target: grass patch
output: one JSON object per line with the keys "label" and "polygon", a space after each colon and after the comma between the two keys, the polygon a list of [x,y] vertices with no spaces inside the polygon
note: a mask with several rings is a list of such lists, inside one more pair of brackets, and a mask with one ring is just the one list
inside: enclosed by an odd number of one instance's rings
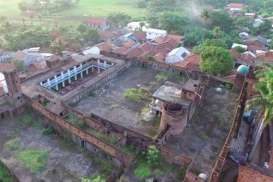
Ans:
{"label": "grass patch", "polygon": [[20,149],[20,139],[17,137],[8,141],[4,144],[4,148],[10,151],[16,151]]}
{"label": "grass patch", "polygon": [[184,79],[183,77],[175,73],[169,72],[162,72],[158,73],[155,77],[156,81],[161,82],[163,82],[169,80],[179,81],[183,81]]}
{"label": "grass patch", "polygon": [[40,172],[46,167],[48,159],[48,151],[39,149],[26,149],[28,150],[24,150],[18,153],[17,156],[18,160],[20,160],[26,168],[27,168],[33,173],[38,173]]}
{"label": "grass patch", "polygon": [[9,171],[4,165],[5,164],[2,164],[1,160],[0,162],[0,181],[3,182],[12,182],[14,181]]}
{"label": "grass patch", "polygon": [[150,96],[150,93],[149,93],[145,90],[141,88],[129,88],[131,89],[127,89],[123,94],[124,97],[130,101],[135,102],[140,102],[144,100],[148,100]]}

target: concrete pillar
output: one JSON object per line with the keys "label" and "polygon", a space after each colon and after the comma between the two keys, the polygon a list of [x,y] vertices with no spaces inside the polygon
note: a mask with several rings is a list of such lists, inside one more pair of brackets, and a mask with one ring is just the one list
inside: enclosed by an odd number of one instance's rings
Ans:
{"label": "concrete pillar", "polygon": [[70,85],[71,82],[71,73],[69,68],[68,70],[68,77],[69,75],[68,81]]}
{"label": "concrete pillar", "polygon": [[83,67],[81,63],[80,66],[81,70],[80,75],[82,79],[83,77],[83,72],[82,67]]}
{"label": "concrete pillar", "polygon": [[65,83],[64,76],[63,72],[61,72],[61,76],[63,81],[62,82],[62,87],[64,88],[65,87]]}
{"label": "concrete pillar", "polygon": [[47,82],[48,88],[51,89],[51,82],[49,78],[48,77]]}
{"label": "concrete pillar", "polygon": [[[77,73],[76,69],[77,69],[75,65],[74,67],[74,72]],[[74,78],[75,78],[76,81],[77,79],[77,75],[76,73]]]}
{"label": "concrete pillar", "polygon": [[98,58],[97,63],[98,63],[98,67],[97,70],[98,68],[98,73],[100,73],[100,67],[99,69],[100,64],[100,60]]}
{"label": "concrete pillar", "polygon": [[55,83],[57,83],[55,87],[55,88],[58,92],[59,89],[58,84],[58,80],[56,74],[54,78]]}

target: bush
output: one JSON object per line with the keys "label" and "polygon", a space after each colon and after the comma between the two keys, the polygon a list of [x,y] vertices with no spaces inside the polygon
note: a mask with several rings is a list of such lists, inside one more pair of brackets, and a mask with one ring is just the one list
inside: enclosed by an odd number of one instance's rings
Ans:
{"label": "bush", "polygon": [[155,145],[150,145],[148,148],[147,152],[146,153],[146,157],[148,164],[152,165],[153,166],[159,164],[160,160],[160,152],[156,147]]}
{"label": "bush", "polygon": [[149,166],[147,164],[143,163],[141,163],[141,165],[140,163],[134,171],[134,175],[140,179],[142,180],[150,176],[151,175],[151,171]]}
{"label": "bush", "polygon": [[90,179],[90,178],[83,177],[81,180],[81,182],[106,182],[106,181],[103,177],[99,175],[95,175],[95,176]]}
{"label": "bush", "polygon": [[45,167],[47,165],[48,157],[48,151],[43,150],[39,149],[28,149],[23,151],[22,151],[18,153],[17,157],[21,162],[22,160],[23,165],[27,168],[33,173],[37,173],[42,171]]}

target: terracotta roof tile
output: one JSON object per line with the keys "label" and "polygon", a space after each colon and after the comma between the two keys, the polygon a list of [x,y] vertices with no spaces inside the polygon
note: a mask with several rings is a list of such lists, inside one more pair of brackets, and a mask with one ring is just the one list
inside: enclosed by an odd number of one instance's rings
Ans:
{"label": "terracotta roof tile", "polygon": [[86,24],[95,25],[102,25],[108,22],[107,21],[105,18],[91,18],[85,21]]}
{"label": "terracotta roof tile", "polygon": [[241,3],[231,3],[226,6],[229,8],[242,8],[246,7],[246,5]]}
{"label": "terracotta roof tile", "polygon": [[238,182],[272,182],[273,180],[273,178],[268,176],[266,176],[260,173],[260,172],[250,168],[251,167],[244,166],[240,166],[239,169],[239,175],[237,181]]}
{"label": "terracotta roof tile", "polygon": [[175,67],[186,69],[190,71],[200,71],[199,67],[200,59],[201,59],[200,56],[201,55],[193,54],[187,57],[186,58],[184,61],[179,62],[173,65],[177,66]]}

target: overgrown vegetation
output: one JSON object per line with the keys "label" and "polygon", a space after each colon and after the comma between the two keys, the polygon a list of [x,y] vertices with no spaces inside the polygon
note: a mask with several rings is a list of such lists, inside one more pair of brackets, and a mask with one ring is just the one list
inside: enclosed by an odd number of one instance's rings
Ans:
{"label": "overgrown vegetation", "polygon": [[25,167],[29,169],[32,173],[38,173],[40,172],[46,167],[48,159],[48,151],[40,149],[28,149],[21,151],[17,154],[17,158],[22,162]]}
{"label": "overgrown vegetation", "polygon": [[133,102],[140,102],[146,100],[148,100],[150,96],[150,93],[144,89],[142,88],[129,88],[131,89],[127,89],[124,93],[123,96],[127,99]]}
{"label": "overgrown vegetation", "polygon": [[8,170],[4,165],[5,164],[2,164],[1,160],[0,163],[0,181],[3,182],[12,182],[14,181],[9,171]]}
{"label": "overgrown vegetation", "polygon": [[73,113],[69,113],[65,118],[66,121],[75,126],[81,129],[84,129],[86,126],[85,122],[76,115]]}
{"label": "overgrown vegetation", "polygon": [[160,154],[159,150],[153,145],[152,145],[148,147],[147,151],[143,153],[139,153],[137,158],[137,162],[136,166],[134,170],[134,175],[138,178],[143,181],[147,178],[150,177],[161,177],[167,175],[171,173],[176,175],[177,179],[177,181],[180,181],[184,179],[185,172],[185,168],[180,168],[174,165],[172,165],[165,161],[165,160]]}
{"label": "overgrown vegetation", "polygon": [[161,72],[159,73],[155,76],[156,81],[161,82],[169,80],[180,81],[184,80],[182,79],[184,78],[176,73],[168,72]]}

